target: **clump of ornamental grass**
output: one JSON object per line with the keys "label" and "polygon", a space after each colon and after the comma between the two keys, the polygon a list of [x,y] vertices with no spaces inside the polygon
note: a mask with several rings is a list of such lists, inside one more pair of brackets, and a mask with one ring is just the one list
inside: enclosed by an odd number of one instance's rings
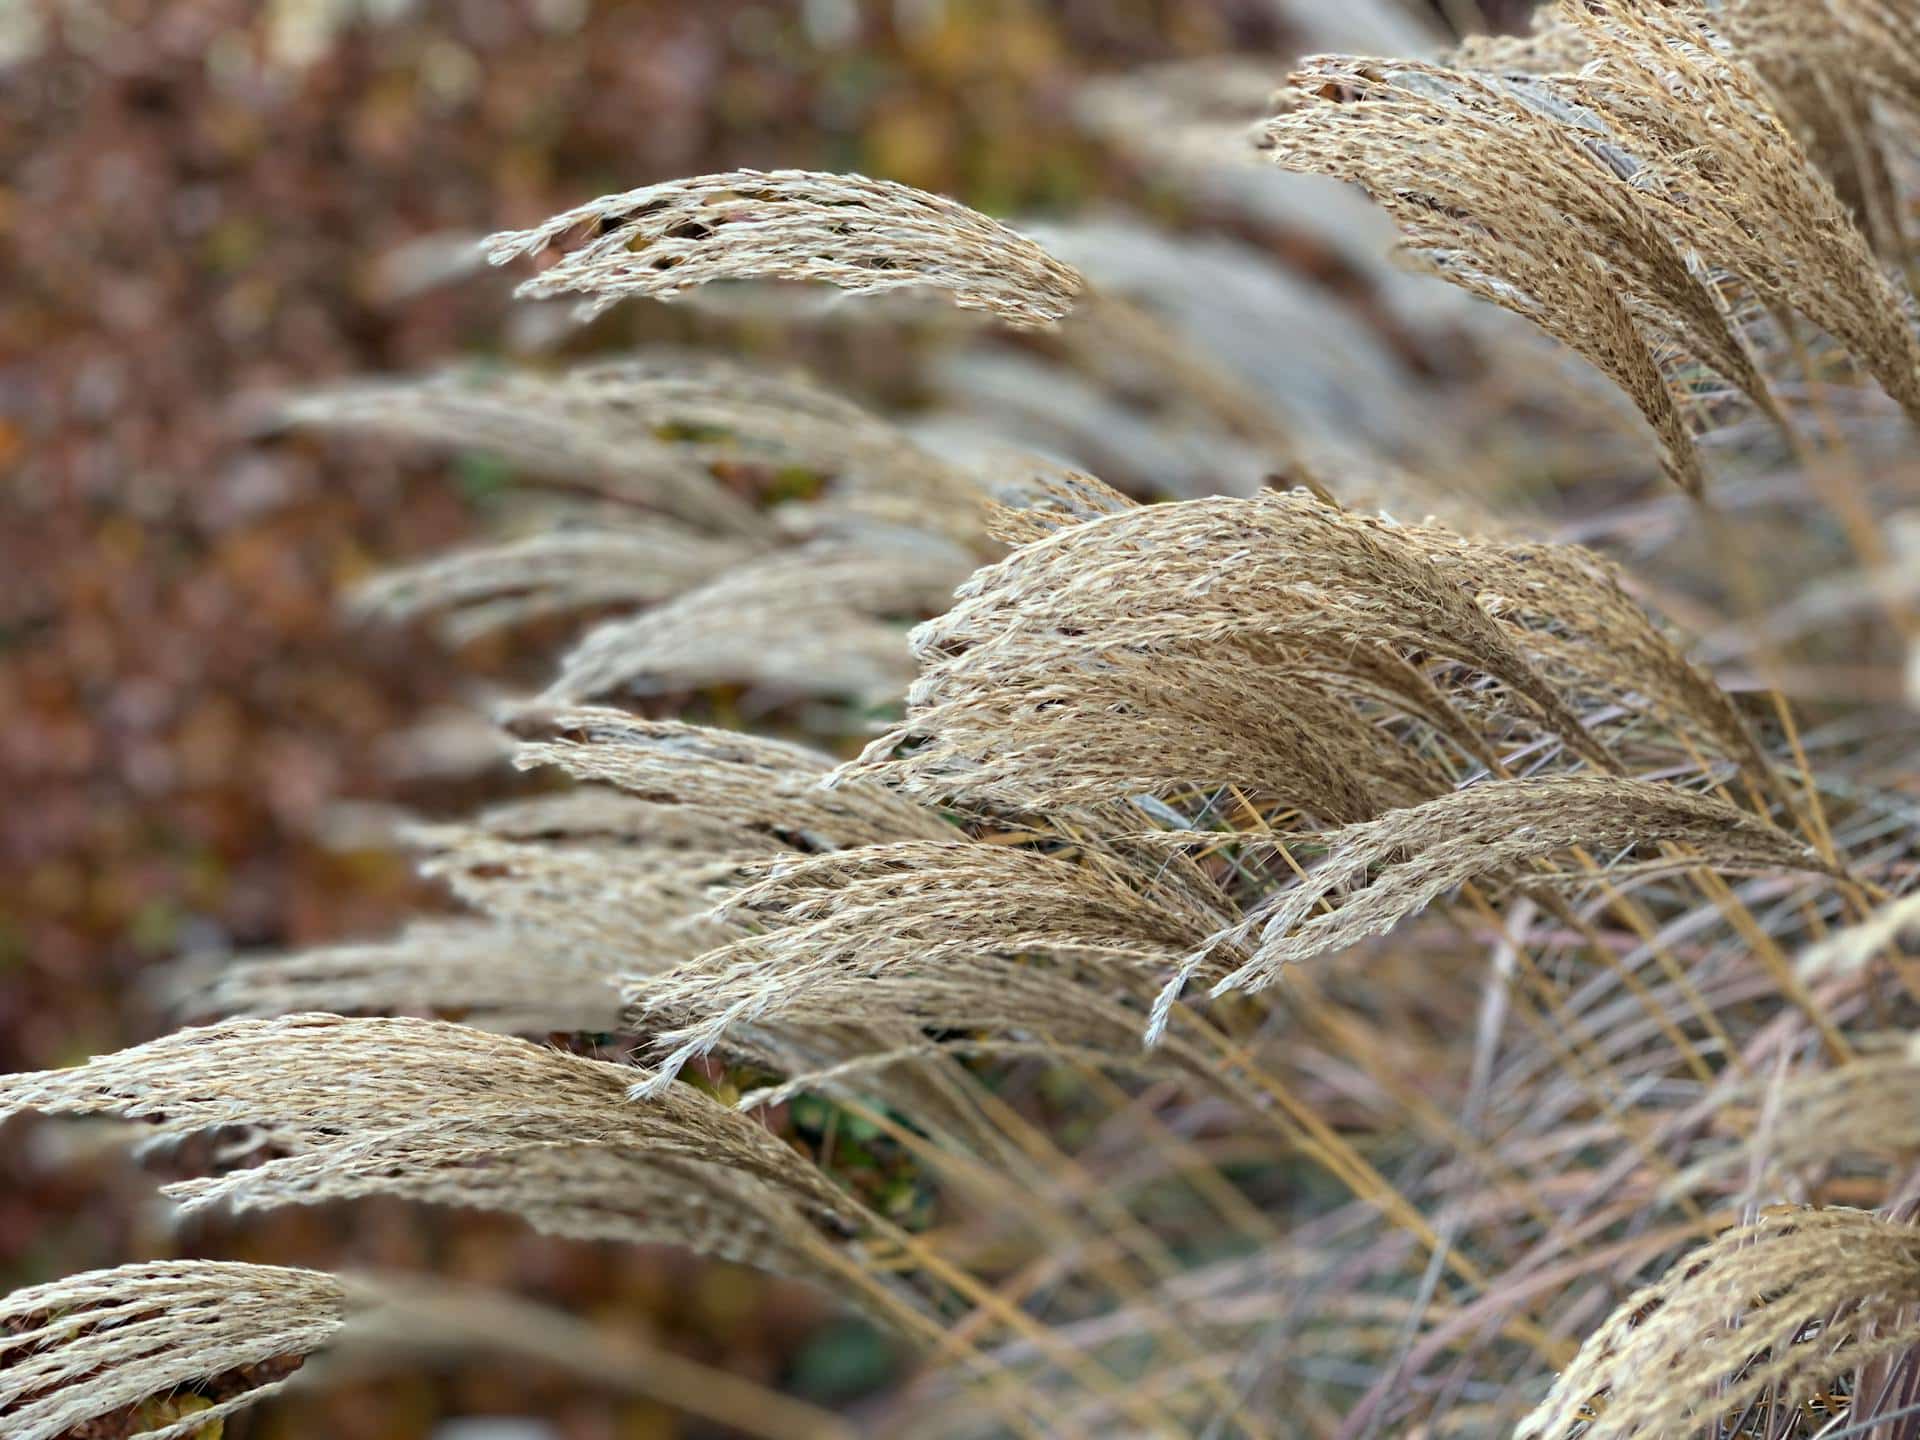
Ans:
{"label": "clump of ornamental grass", "polygon": [[[173,993],[195,1028],[69,1070],[0,1078],[0,1111],[118,1117],[198,1172],[165,1187],[184,1211],[244,1211],[381,1196],[505,1213],[564,1238],[669,1244],[800,1280],[916,1346],[926,1368],[901,1402],[925,1432],[1368,1437],[1389,1434],[1895,1436],[1911,1432],[1920,1325],[1911,933],[1919,868],[1910,719],[1836,692],[1797,705],[1808,663],[1900,664],[1873,635],[1750,631],[1705,665],[1677,621],[1716,621],[1714,583],[1654,544],[1586,547],[1552,531],[1559,495],[1521,509],[1491,502],[1498,435],[1553,431],[1537,397],[1429,396],[1379,351],[1326,362],[1366,312],[1302,290],[1254,247],[1194,243],[1127,221],[1053,229],[1066,256],[950,200],[859,176],[737,171],[615,194],[488,243],[497,263],[560,251],[523,294],[671,299],[716,281],[930,292],[1029,335],[1017,351],[970,327],[929,338],[939,416],[884,418],[802,379],[674,351],[569,369],[360,384],[288,402],[289,420],[494,452],[539,485],[544,529],[374,581],[368,612],[437,618],[455,640],[536,619],[584,619],[546,694],[495,714],[510,762],[569,787],[398,830],[461,911],[381,939],[182,970]],[[1911,497],[1863,473],[1834,416],[1883,437],[1895,409],[1920,418],[1903,127],[1920,94],[1920,29],[1889,0],[1567,1],[1529,37],[1472,40],[1443,58],[1312,58],[1257,130],[1270,159],[1371,192],[1420,266],[1532,323],[1616,386],[1689,496],[1660,525],[1699,527],[1755,615],[1820,566],[1914,633],[1877,527]],[[147,1428],[182,1435],[273,1391],[298,1359],[410,1314],[397,1284],[212,1262],[157,1262],[18,1292],[0,1312],[0,1417],[36,1440],[161,1397]],[[1258,103],[1257,66],[1172,75],[1152,107],[1121,81],[1082,96],[1089,127],[1179,188],[1226,194],[1251,148],[1188,164]],[[482,1349],[506,1331],[601,1378],[624,1365],[708,1419],[770,1434],[819,1433],[823,1418],[643,1356],[610,1356],[551,1317],[475,1304],[413,1327]],[[856,1119],[914,1168],[913,1204],[881,1199],[783,1125],[800,1098]],[[979,403],[1092,447],[1123,417],[1150,457],[1128,494],[1064,457],[974,443]],[[648,714],[716,693],[774,730],[848,736],[870,705],[877,733],[859,756]],[[1568,378],[1565,472],[1618,405]],[[1543,368],[1528,343],[1481,320],[1458,323],[1504,375]],[[1240,213],[1311,231],[1320,211],[1267,186]],[[1776,505],[1793,518],[1794,565],[1749,547]],[[1582,532],[1632,542],[1661,500]],[[1362,263],[1375,308],[1406,293]]]}

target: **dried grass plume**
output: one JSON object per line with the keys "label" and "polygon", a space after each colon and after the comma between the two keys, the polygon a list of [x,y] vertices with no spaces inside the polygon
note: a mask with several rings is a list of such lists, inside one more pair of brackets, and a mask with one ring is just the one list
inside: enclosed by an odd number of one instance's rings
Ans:
{"label": "dried grass plume", "polygon": [[1048,327],[1069,312],[1085,285],[1080,275],[1016,232],[958,202],[897,183],[860,176],[791,170],[731,172],[672,181],[594,200],[525,231],[497,233],[484,243],[492,264],[541,252],[573,235],[592,237],[520,287],[521,296],[587,295],[593,311],[631,294],[671,299],[683,290],[722,279],[783,279],[825,282],[857,294],[920,286],[945,291],[960,308],[984,311],[1014,327]]}

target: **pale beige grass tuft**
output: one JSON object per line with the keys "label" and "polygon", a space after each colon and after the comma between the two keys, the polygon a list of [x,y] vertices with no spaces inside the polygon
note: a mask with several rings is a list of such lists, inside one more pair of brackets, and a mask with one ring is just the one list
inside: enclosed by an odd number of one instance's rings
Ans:
{"label": "pale beige grass tuft", "polygon": [[591,201],[528,230],[496,234],[483,243],[494,265],[544,250],[575,235],[591,237],[519,288],[521,296],[587,295],[594,311],[632,294],[671,300],[684,289],[728,279],[784,279],[825,282],[858,294],[912,287],[944,290],[960,308],[984,311],[1015,327],[1046,327],[1066,315],[1085,286],[1082,278],[1022,235],[957,202],[900,184],[859,176],[790,170],[738,171],[671,181]]}
{"label": "pale beige grass tuft", "polygon": [[1559,1440],[1577,1434],[1589,1440],[1670,1437],[1712,1425],[1767,1395],[1785,1407],[1797,1407],[1817,1391],[1866,1363],[1920,1341],[1920,1230],[1857,1209],[1791,1209],[1776,1210],[1679,1260],[1662,1280],[1630,1296],[1584,1344],[1544,1402],[1521,1423],[1515,1440]]}
{"label": "pale beige grass tuft", "polygon": [[1710,28],[1708,12],[1692,6],[1668,8],[1616,0],[1562,0],[1562,16],[1579,29],[1592,57],[1577,75],[1554,82],[1568,97],[1588,109],[1632,158],[1631,185],[1676,242],[1737,276],[1771,308],[1795,311],[1834,336],[1914,421],[1920,421],[1920,340],[1915,334],[1911,296],[1877,263],[1866,237],[1832,186],[1810,160],[1773,104],[1763,78]]}
{"label": "pale beige grass tuft", "polygon": [[[1155,1034],[1188,979],[1205,969],[1216,975],[1211,994],[1264,987],[1278,979],[1282,967],[1382,934],[1468,880],[1513,877],[1520,868],[1578,847],[1601,853],[1635,849],[1645,857],[1623,865],[1641,875],[1704,864],[1723,872],[1771,871],[1832,872],[1811,848],[1764,820],[1719,800],[1663,784],[1608,776],[1562,775],[1528,780],[1490,780],[1325,835],[1326,860],[1187,959],[1156,1005]],[[1250,959],[1221,975],[1214,945],[1253,950]],[[1155,835],[1157,844],[1217,844],[1218,834]],[[1685,847],[1686,853],[1657,852],[1655,847]]]}
{"label": "pale beige grass tuft", "polygon": [[[348,1322],[349,1285],[332,1275],[309,1270],[215,1261],[183,1260],[135,1264],[79,1274],[15,1292],[0,1302],[0,1426],[11,1440],[51,1440],[114,1412],[241,1368],[304,1357],[330,1342]],[[238,1394],[197,1407],[168,1407],[163,1416],[134,1420],[140,1440],[168,1440],[195,1432],[285,1387],[284,1378],[246,1381]]]}
{"label": "pale beige grass tuft", "polygon": [[[238,1131],[222,1152],[225,1162],[255,1162],[219,1175],[170,1183],[162,1191],[190,1211],[223,1203],[242,1211],[387,1193],[442,1204],[494,1206],[561,1234],[721,1247],[725,1257],[785,1269],[817,1242],[816,1219],[857,1227],[859,1211],[824,1174],[753,1122],[686,1085],[668,1088],[641,1103],[627,1097],[645,1072],[435,1020],[302,1015],[273,1020],[237,1020],[181,1032],[68,1069],[0,1077],[0,1117],[19,1111],[114,1116],[148,1122],[151,1140],[164,1144],[211,1132]],[[731,1177],[722,1184],[687,1185],[687,1165],[717,1168]]]}

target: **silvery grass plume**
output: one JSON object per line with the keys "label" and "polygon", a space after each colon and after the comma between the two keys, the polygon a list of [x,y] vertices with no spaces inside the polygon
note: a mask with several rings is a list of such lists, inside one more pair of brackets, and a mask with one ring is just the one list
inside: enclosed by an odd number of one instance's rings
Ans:
{"label": "silvery grass plume", "polygon": [[897,694],[911,671],[902,643],[903,624],[939,610],[975,563],[966,550],[941,537],[901,529],[858,541],[820,540],[740,566],[662,605],[593,628],[565,657],[544,698],[558,704],[618,696],[686,692],[717,684],[746,684],[772,692],[881,703]]}
{"label": "silvery grass plume", "polygon": [[1677,1261],[1665,1278],[1631,1295],[1586,1342],[1544,1403],[1517,1430],[1517,1440],[1722,1434],[1724,1424],[1777,1423],[1811,1412],[1816,1428],[1826,1416],[1853,1411],[1841,1433],[1853,1433],[1883,1406],[1877,1391],[1890,1383],[1881,1362],[1920,1341],[1920,1234],[1911,1224],[1856,1210],[1782,1207]]}
{"label": "silvery grass plume", "polygon": [[[680,352],[653,352],[544,377],[451,375],[317,393],[291,401],[286,412],[296,421],[411,435],[494,453],[537,474],[554,474],[723,532],[708,538],[666,520],[605,522],[428,562],[376,580],[359,597],[363,608],[392,617],[447,611],[442,626],[456,640],[540,616],[624,603],[641,612],[604,623],[582,639],[551,689],[553,698],[577,700],[630,691],[660,694],[731,682],[831,698],[884,699],[905,682],[895,618],[918,619],[941,608],[978,553],[980,484],[864,410],[792,377]],[[787,547],[763,517],[714,478],[714,466],[799,467],[832,480],[822,498],[786,507]]]}
{"label": "silvery grass plume", "polygon": [[620,1027],[620,985],[699,955],[732,933],[705,916],[718,897],[739,883],[741,866],[770,856],[815,853],[905,839],[949,838],[953,829],[931,812],[873,785],[820,786],[832,758],[799,745],[669,721],[647,721],[616,710],[522,706],[510,713],[514,763],[524,769],[557,769],[585,783],[577,790],[492,806],[467,823],[412,824],[399,837],[418,855],[421,872],[444,883],[475,915],[417,924],[388,939],[186,967],[174,984],[174,1006],[189,1018],[282,1015],[320,1009],[348,1014],[436,1012],[484,1029],[523,1033],[615,1031]]}
{"label": "silvery grass plume", "polygon": [[859,516],[915,524],[965,540],[977,498],[973,484],[885,420],[797,375],[694,351],[652,347],[622,358],[584,364],[551,374],[459,369],[415,379],[366,382],[309,392],[281,402],[277,414],[285,423],[392,436],[494,456],[513,465],[528,480],[569,487],[667,516],[735,542],[768,543],[779,535],[770,518],[715,477],[717,466],[804,470],[832,481],[823,503],[791,507],[793,518]]}
{"label": "silvery grass plume", "polygon": [[1084,286],[1080,276],[1016,232],[957,202],[900,184],[861,176],[789,171],[739,171],[672,181],[592,201],[527,230],[497,234],[485,242],[488,258],[497,265],[585,234],[591,236],[520,287],[521,296],[586,295],[589,314],[632,294],[670,299],[684,290],[718,280],[781,279],[824,282],[858,294],[910,287],[943,291],[962,309],[981,310],[1014,327],[1048,326],[1069,312]]}
{"label": "silvery grass plume", "polygon": [[[1376,197],[1396,221],[1411,255],[1457,286],[1525,317],[1592,363],[1621,387],[1660,437],[1669,471],[1686,488],[1697,491],[1704,483],[1700,459],[1656,353],[1673,349],[1703,361],[1764,410],[1774,410],[1769,391],[1713,295],[1616,172],[1602,135],[1584,134],[1549,94],[1436,65],[1321,57],[1294,76],[1293,108],[1264,126],[1260,141],[1282,166],[1358,183]],[[1497,189],[1486,182],[1493,173],[1507,178]]]}
{"label": "silvery grass plume", "polygon": [[[736,387],[747,388],[765,378],[746,368],[682,354],[662,355],[632,363],[622,395],[608,397],[600,388],[521,372],[462,369],[416,379],[367,381],[296,395],[280,403],[276,417],[287,424],[344,432],[381,435],[498,457],[530,481],[574,486],[619,502],[657,511],[707,533],[753,537],[765,533],[765,521],[749,503],[714,480],[708,458],[674,441],[685,404],[713,400]],[[754,435],[741,448],[755,454]]]}
{"label": "silvery grass plume", "polygon": [[[1323,175],[1281,169],[1262,161],[1251,133],[1273,113],[1272,94],[1282,70],[1272,63],[1220,58],[1170,64],[1093,80],[1080,90],[1075,115],[1092,135],[1206,215],[1228,215],[1276,252],[1309,253],[1344,277],[1339,287],[1299,284],[1290,267],[1224,236],[1184,233],[1160,242],[1172,255],[1163,286],[1141,297],[1199,348],[1249,381],[1297,432],[1317,478],[1346,504],[1389,508],[1405,517],[1429,515],[1483,533],[1519,517],[1487,492],[1489,478],[1510,473],[1611,474],[1638,457],[1637,427],[1604,377],[1577,362],[1544,366],[1529,324],[1402,263],[1390,253],[1394,224],[1360,189]],[[1446,370],[1459,366],[1464,346],[1486,373],[1476,384],[1435,407],[1423,385],[1393,365],[1392,349],[1407,350]],[[1476,410],[1506,413],[1513,406],[1550,408],[1563,427],[1502,430],[1493,454]],[[1369,361],[1383,327],[1392,334],[1388,368],[1360,387],[1339,385],[1350,353]],[[1357,436],[1396,435],[1394,457],[1429,474],[1395,475],[1391,489],[1376,484],[1393,470]],[[1058,253],[1084,267],[1103,297],[1116,277],[1068,249]],[[1308,51],[1348,49],[1317,26],[1306,31]],[[1268,334],[1338,337],[1338,344],[1270,344]],[[1077,463],[1134,482],[1131,470],[1102,467],[1096,454],[1078,454]],[[1056,225],[1034,232],[1051,248],[1058,248]],[[1516,492],[1497,497],[1511,504],[1532,498]],[[1358,415],[1360,423],[1343,427],[1336,418]]]}
{"label": "silvery grass plume", "polygon": [[1728,271],[1771,308],[1796,312],[1837,339],[1909,416],[1920,422],[1920,340],[1915,337],[1911,295],[1878,265],[1866,238],[1829,182],[1810,161],[1772,104],[1760,75],[1711,28],[1711,16],[1694,7],[1650,7],[1613,0],[1563,0],[1563,13],[1581,32],[1593,56],[1577,75],[1555,82],[1567,97],[1590,111],[1631,159],[1633,190],[1676,241]]}
{"label": "silvery grass plume", "polygon": [[[904,453],[898,434],[855,404],[792,375],[698,351],[654,347],[622,358],[589,362],[550,374],[467,368],[383,384],[365,383],[298,395],[284,404],[283,416],[294,423],[383,433],[461,447],[496,448],[539,474],[552,474],[577,456],[601,460],[617,450],[619,465],[638,471],[746,460],[836,467],[848,458]],[[758,519],[748,506],[739,522],[752,527]]]}
{"label": "silvery grass plume", "polygon": [[263,1018],[320,1011],[349,1015],[442,1014],[483,1030],[528,1034],[611,1032],[619,1027],[617,973],[629,960],[614,961],[533,928],[501,923],[487,916],[417,921],[389,937],[184,965],[170,980],[168,1002],[176,1017],[190,1021],[243,1017]]}
{"label": "silvery grass plume", "polygon": [[[1658,361],[1672,353],[1707,364],[1770,415],[1776,408],[1718,293],[1723,275],[1777,314],[1796,312],[1833,335],[1911,416],[1920,415],[1920,343],[1914,339],[1910,295],[1878,266],[1855,215],[1884,235],[1885,182],[1855,173],[1849,183],[1863,192],[1851,209],[1808,156],[1775,103],[1785,92],[1753,68],[1788,53],[1816,58],[1836,46],[1858,52],[1834,17],[1786,22],[1787,7],[1753,4],[1658,6],[1568,3],[1531,42],[1463,46],[1453,67],[1327,57],[1311,61],[1295,78],[1290,110],[1263,128],[1263,140],[1285,166],[1353,180],[1372,192],[1397,220],[1412,251],[1457,284],[1532,319],[1619,382],[1662,438],[1671,471],[1689,487],[1701,482],[1699,461]],[[1772,33],[1787,23],[1818,28],[1826,46],[1735,48],[1728,38]],[[1857,97],[1848,96],[1853,122],[1862,123]],[[1485,185],[1491,173],[1520,184]]]}
{"label": "silvery grass plume", "polygon": [[[1578,848],[1605,853],[1631,849],[1647,856],[1612,867],[1642,874],[1704,866],[1723,873],[1776,869],[1831,875],[1833,869],[1805,841],[1721,800],[1668,785],[1609,776],[1564,775],[1525,780],[1488,780],[1323,836],[1326,860],[1217,940],[1238,951],[1251,946],[1252,956],[1214,981],[1212,993],[1271,984],[1284,964],[1303,961],[1379,934],[1468,881],[1505,877],[1523,866]],[[1156,1007],[1156,1030],[1185,981],[1204,968],[1220,971],[1210,945],[1186,961]],[[1213,844],[1219,837],[1205,832],[1158,839]]]}
{"label": "silvery grass plume", "polygon": [[312,1270],[210,1261],[163,1261],[84,1273],[14,1292],[0,1305],[0,1418],[12,1440],[52,1440],[94,1421],[183,1387],[244,1371],[232,1394],[213,1402],[163,1404],[135,1414],[136,1433],[148,1440],[185,1436],[285,1387],[285,1366],[331,1343],[348,1323],[352,1305],[348,1281]]}
{"label": "silvery grass plume", "polygon": [[1715,7],[1714,22],[1766,83],[1776,105],[1811,159],[1871,240],[1878,255],[1891,265],[1904,261],[1907,251],[1903,205],[1875,114],[1878,85],[1858,83],[1863,74],[1879,77],[1885,71],[1873,47],[1825,0],[1799,6],[1776,0],[1733,0]]}
{"label": "silvery grass plume", "polygon": [[740,850],[789,849],[803,853],[845,849],[899,839],[948,839],[953,832],[938,815],[882,787],[862,784],[825,789],[819,783],[832,768],[831,757],[805,746],[751,734],[639,717],[614,708],[532,706],[514,713],[508,722],[520,738],[513,761],[521,769],[555,768],[576,780],[614,787],[641,802],[724,827],[741,837]]}
{"label": "silvery grass plume", "polygon": [[615,1340],[571,1316],[489,1290],[397,1275],[336,1276],[310,1270],[203,1260],[174,1260],[119,1266],[17,1291],[0,1303],[0,1418],[16,1440],[46,1440],[122,1414],[145,1440],[191,1434],[312,1375],[366,1364],[490,1353],[544,1364],[592,1383],[653,1397],[707,1419],[780,1440],[843,1433],[834,1417],[757,1385],[623,1339]]}
{"label": "silvery grass plume", "polygon": [[663,520],[637,526],[601,515],[586,523],[578,519],[507,542],[467,547],[413,567],[385,574],[361,588],[352,600],[357,610],[397,623],[430,614],[448,643],[459,645],[503,629],[553,617],[611,607],[636,608],[662,602],[734,568],[755,552],[739,544],[716,540]]}
{"label": "silvery grass plume", "polygon": [[[624,1004],[677,966],[731,939],[739,932],[709,911],[765,861],[898,841],[952,838],[954,830],[936,814],[875,786],[822,787],[832,758],[799,745],[669,721],[649,721],[615,710],[522,705],[505,716],[519,740],[512,758],[522,769],[557,769],[589,783],[574,791],[495,806],[465,824],[414,825],[401,835],[421,856],[421,873],[441,881],[476,917],[415,925],[393,939],[188,967],[175,984],[175,1008],[189,1017],[285,1015],[321,1009],[353,1014],[438,1013],[487,1030],[534,1034],[619,1032],[625,1027]],[[793,1076],[885,1070],[874,1056],[893,1055],[916,1063],[868,1078],[867,1086],[935,1131],[995,1150],[950,1066],[889,1009],[875,1004],[799,1031],[775,1025],[735,1028],[728,1037],[729,1057]]]}
{"label": "silvery grass plume", "polygon": [[[966,581],[950,611],[914,632],[923,672],[908,693],[908,720],[873,744],[847,775],[881,778],[929,801],[959,801],[1021,809],[1235,783],[1342,823],[1446,787],[1446,769],[1373,727],[1374,713],[1336,723],[1337,706],[1358,701],[1423,723],[1473,761],[1490,759],[1489,740],[1410,657],[1427,656],[1500,683],[1514,703],[1506,714],[1606,770],[1618,764],[1501,624],[1403,529],[1338,509],[1306,494],[1269,492],[1246,499],[1209,499],[1155,507],[1117,506],[1033,540]],[[1108,727],[1135,717],[1154,738],[1150,745],[1073,744],[1079,723]],[[1028,743],[990,742],[1013,713],[1028,728]],[[1213,707],[1216,727],[1197,727],[1195,710]],[[1267,704],[1269,684],[1299,709]]]}
{"label": "silvery grass plume", "polygon": [[859,517],[911,526],[966,542],[974,537],[971,513],[978,499],[976,483],[919,445],[897,425],[797,374],[747,366],[705,353],[645,349],[636,355],[574,367],[550,379],[546,397],[535,397],[543,411],[585,427],[609,423],[643,433],[675,455],[704,467],[755,466],[807,471],[829,481],[819,502],[787,504],[774,517],[802,535]]}
{"label": "silvery grass plume", "polygon": [[0,1080],[0,1116],[30,1110],[51,1114],[111,1115],[147,1122],[149,1143],[173,1144],[195,1135],[234,1129],[239,1137],[222,1149],[228,1173],[170,1183],[162,1191],[189,1211],[221,1203],[239,1212],[378,1194],[516,1213],[541,1230],[577,1237],[685,1244],[768,1269],[800,1271],[826,1283],[837,1272],[822,1225],[857,1230],[859,1209],[816,1169],[757,1125],[689,1087],[673,1087],[640,1104],[627,1101],[635,1070],[435,1020],[305,1015],[273,1020],[236,1020],[182,1032],[66,1070],[13,1075]]}
{"label": "silvery grass plume", "polygon": [[[924,671],[909,692],[908,717],[840,773],[885,779],[928,801],[1031,810],[1146,794],[1164,797],[1228,785],[1343,823],[1449,790],[1461,764],[1495,767],[1502,747],[1524,752],[1529,733],[1611,767],[1630,744],[1650,770],[1720,755],[1765,794],[1778,783],[1740,710],[1630,595],[1605,559],[1578,547],[1476,539],[1435,526],[1397,526],[1291,494],[1138,509],[1122,497],[1082,487],[1077,515],[1043,508],[1000,513],[1000,533],[1023,548],[968,580],[955,607],[914,634]],[[1503,704],[1482,678],[1494,675],[1530,704]],[[1416,745],[1394,721],[1415,721],[1441,748]]]}
{"label": "silvery grass plume", "polygon": [[618,983],[620,975],[667,967],[716,944],[720,933],[697,918],[741,859],[778,846],[769,836],[696,804],[642,800],[602,786],[494,806],[465,823],[409,824],[397,838],[416,854],[419,873],[442,883],[473,915],[413,925],[390,939],[185,966],[172,988],[175,1010],[190,1018],[279,1015],[319,1010],[348,1014],[439,1013],[484,1029],[522,1033],[614,1031],[619,1025]]}
{"label": "silvery grass plume", "polygon": [[[740,1026],[843,1026],[848,1016],[895,1018],[899,1029],[984,1030],[1013,1050],[1030,1041],[1068,1046],[1134,1063],[1142,1020],[1124,972],[1151,975],[1217,928],[1230,905],[1186,868],[1161,864],[1157,875],[1142,873],[1116,855],[1057,853],[1021,845],[954,839],[907,841],[752,866],[749,883],[722,906],[747,933],[631,994],[635,1024],[654,1029],[665,1057],[645,1088],[652,1091]],[[1043,956],[1055,965],[1021,964]]]}

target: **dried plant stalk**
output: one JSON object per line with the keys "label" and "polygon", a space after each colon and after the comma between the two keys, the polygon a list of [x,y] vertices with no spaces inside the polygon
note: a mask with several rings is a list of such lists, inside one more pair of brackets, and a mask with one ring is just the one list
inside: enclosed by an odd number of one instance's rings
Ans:
{"label": "dried plant stalk", "polygon": [[493,264],[542,251],[578,233],[592,237],[520,287],[521,296],[587,295],[594,311],[632,294],[671,299],[685,289],[726,279],[785,279],[826,282],[858,294],[921,286],[946,291],[960,308],[986,311],[1017,328],[1049,326],[1070,311],[1084,284],[1080,276],[1016,232],[955,201],[896,183],[859,176],[788,170],[732,172],[673,181],[599,199],[554,217],[531,230],[493,235],[484,244]]}
{"label": "dried plant stalk", "polygon": [[[224,1262],[185,1260],[129,1265],[75,1275],[15,1292],[0,1303],[0,1426],[12,1440],[51,1440],[130,1406],[251,1367],[301,1359],[331,1341],[348,1322],[348,1289],[337,1277],[309,1270]],[[277,1378],[245,1377],[237,1393],[196,1408],[168,1407],[162,1423],[134,1418],[142,1440],[167,1440],[192,1433],[281,1389],[288,1383],[284,1372]]]}
{"label": "dried plant stalk", "polygon": [[1678,1262],[1663,1280],[1631,1295],[1583,1345],[1548,1397],[1519,1427],[1516,1440],[1556,1440],[1579,1434],[1593,1440],[1719,1432],[1719,1421],[1766,1395],[1788,1410],[1857,1367],[1920,1341],[1920,1230],[1858,1210],[1785,1208],[1726,1234]]}

